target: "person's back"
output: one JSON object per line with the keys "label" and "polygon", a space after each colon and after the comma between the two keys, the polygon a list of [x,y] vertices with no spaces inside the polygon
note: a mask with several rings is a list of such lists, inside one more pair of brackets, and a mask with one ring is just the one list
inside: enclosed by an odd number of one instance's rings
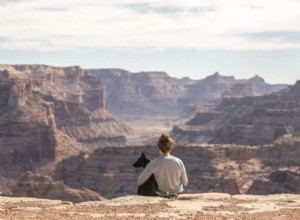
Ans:
{"label": "person's back", "polygon": [[188,182],[185,167],[182,161],[178,158],[170,155],[170,153],[173,147],[173,142],[171,138],[166,134],[162,134],[159,139],[158,144],[158,148],[160,152],[161,156],[156,158],[150,162],[139,177],[138,180],[138,185],[142,185],[153,173],[154,175],[160,192],[165,193],[171,194],[180,193],[183,191],[183,186],[186,186]]}

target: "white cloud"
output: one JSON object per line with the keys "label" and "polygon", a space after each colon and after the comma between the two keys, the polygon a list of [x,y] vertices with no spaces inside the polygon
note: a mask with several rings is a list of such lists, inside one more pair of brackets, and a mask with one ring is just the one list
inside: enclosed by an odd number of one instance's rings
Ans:
{"label": "white cloud", "polygon": [[11,49],[49,51],[56,50],[91,48],[144,48],[151,49],[182,48],[209,49],[242,50],[266,50],[294,48],[300,48],[300,42],[289,42],[279,36],[269,39],[250,38],[252,33],[275,32],[300,32],[300,2],[296,0],[266,0],[262,1],[238,0],[208,0],[204,1],[192,0],[179,1],[175,0],[100,0],[52,0],[12,1],[2,1],[0,3],[0,12],[1,16],[0,23],[1,30],[0,35],[0,48]]}

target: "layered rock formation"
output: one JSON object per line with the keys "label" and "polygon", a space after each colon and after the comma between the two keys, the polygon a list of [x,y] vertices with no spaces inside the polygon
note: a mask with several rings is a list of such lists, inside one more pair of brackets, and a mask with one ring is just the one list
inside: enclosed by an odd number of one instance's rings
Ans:
{"label": "layered rock formation", "polygon": [[14,78],[7,78],[7,79],[0,81],[0,91],[1,95],[0,102],[0,131],[1,163],[11,162],[24,163],[29,160],[36,161],[40,161],[43,157],[54,161],[56,152],[56,141],[55,136],[56,126],[53,114],[53,105],[40,99],[33,99],[31,92],[31,83],[27,80],[22,80]]}
{"label": "layered rock formation", "polygon": [[248,191],[249,194],[253,194],[266,195],[270,194],[291,193],[295,193],[299,194],[300,192],[300,174],[295,172],[287,171],[276,171],[270,174],[267,178],[255,179],[251,187]]}
{"label": "layered rock formation", "polygon": [[[1,175],[0,180],[1,191],[5,194],[11,194],[12,187],[23,171],[34,169],[35,164],[45,161],[52,161],[56,159],[58,149],[60,148],[57,137],[60,133],[56,128],[53,112],[53,104],[32,96],[32,84],[28,79],[24,79],[17,77],[9,77],[9,71],[3,71],[1,76],[0,87],[0,92],[1,96],[0,101],[0,172]],[[69,140],[64,138],[66,144],[70,144]],[[73,145],[75,151],[79,145]]]}
{"label": "layered rock formation", "polygon": [[203,105],[214,105],[219,102],[222,96],[244,96],[264,94],[279,90],[287,86],[285,85],[271,85],[267,83],[261,78],[256,76],[248,80],[240,80],[236,79],[232,76],[227,77],[216,73],[201,80],[192,80],[186,77],[181,79],[173,78],[169,76],[164,72],[147,72],[131,73],[127,71],[118,69],[95,69],[93,70],[86,70],[90,73],[95,75],[100,79],[102,79],[107,87],[108,101],[108,108],[113,112],[125,118],[129,115],[160,115],[164,114],[168,117],[183,110],[188,106]]}
{"label": "layered rock formation", "polygon": [[[3,104],[9,108],[13,105],[17,108],[24,106],[28,97],[31,97],[32,103],[41,102],[48,113],[47,117],[49,126],[53,129],[57,128],[76,140],[84,144],[93,149],[98,146],[110,144],[116,145],[120,144],[122,145],[126,143],[126,139],[124,135],[130,133],[131,129],[120,121],[106,110],[106,95],[105,88],[102,81],[85,72],[79,67],[74,67],[58,68],[49,66],[37,65],[16,65],[14,66],[1,66],[2,72],[2,78],[14,78],[19,81],[20,86],[11,86],[6,95],[8,98],[1,98]],[[31,107],[30,111],[23,111],[28,115],[34,118],[38,115],[34,113],[36,107]]]}
{"label": "layered rock formation", "polygon": [[254,88],[253,89],[253,84],[249,83],[242,83],[240,84],[234,84],[231,89],[229,94],[225,92],[221,95],[224,97],[225,96],[242,96],[240,97],[247,96],[251,96],[255,95]]}
{"label": "layered rock formation", "polygon": [[257,75],[255,75],[255,76],[247,80],[247,83],[252,84],[254,89],[255,93],[256,94],[260,95],[267,94],[279,91],[287,86],[288,85],[281,84],[277,84],[273,85],[266,83],[264,79]]}
{"label": "layered rock formation", "polygon": [[107,88],[108,104],[108,108],[118,115],[124,116],[129,115],[162,114],[166,113],[167,108],[172,113],[174,107],[178,107],[178,99],[183,96],[185,90],[184,86],[179,83],[174,79],[170,77],[164,72],[151,72],[131,73],[127,71],[118,69],[106,69],[100,70],[96,69],[87,71],[94,75],[103,80]]}
{"label": "layered rock formation", "polygon": [[31,197],[40,198],[61,200],[70,201],[76,203],[87,201],[102,201],[105,199],[98,194],[88,189],[73,189],[65,185],[60,181],[55,181],[50,177],[32,173],[33,172],[26,172],[19,180],[14,189],[13,196],[18,197]]}
{"label": "layered rock formation", "polygon": [[218,73],[215,73],[214,75],[208,76],[202,80],[199,80],[192,84],[188,84],[187,87],[188,92],[186,96],[187,102],[190,106],[196,103],[207,104],[216,104],[220,99],[223,94],[226,93],[230,92],[233,86],[237,83],[241,83],[241,81],[237,80],[232,76],[226,77],[228,76],[222,76]]}
{"label": "layered rock formation", "polygon": [[176,140],[181,144],[194,143],[211,143],[234,144],[257,145],[271,143],[282,135],[289,133],[300,133],[299,122],[300,108],[299,104],[300,86],[300,80],[296,84],[287,89],[280,92],[262,96],[236,97],[224,97],[221,103],[216,107],[209,110],[199,111],[193,119],[182,125],[174,127],[172,133]]}
{"label": "layered rock formation", "polygon": [[[174,155],[182,159],[185,165],[189,179],[189,183],[185,190],[187,193],[210,192],[224,192],[232,194],[249,193],[253,192],[257,180],[266,178],[279,170],[292,170],[299,175],[300,169],[300,161],[298,160],[300,153],[300,138],[295,136],[288,136],[272,145],[256,146],[228,145],[211,145],[189,146],[184,147],[176,146],[173,151]],[[56,179],[64,181],[64,183],[74,188],[80,188],[85,187],[100,193],[105,197],[109,198],[136,193],[137,187],[137,179],[142,170],[134,168],[132,165],[143,151],[151,158],[158,156],[157,150],[155,146],[138,146],[119,148],[114,147],[99,149],[92,153],[81,154],[63,161],[58,166],[56,172]],[[292,188],[283,181],[280,186],[286,190],[281,192],[299,193],[299,187]],[[289,184],[296,186],[298,182],[297,181]],[[259,192],[257,186],[255,191]]]}
{"label": "layered rock formation", "polygon": [[50,172],[54,165],[49,165],[62,159],[77,154],[81,151],[91,151],[95,148],[112,145],[117,146],[126,144],[126,134],[131,133],[131,129],[106,110],[105,87],[101,81],[86,73],[79,67],[70,67],[62,68],[40,65],[0,65],[0,72],[0,166],[0,181],[1,191],[6,194],[11,194],[12,187],[21,173],[27,170],[41,170],[39,166],[43,164],[42,172]]}

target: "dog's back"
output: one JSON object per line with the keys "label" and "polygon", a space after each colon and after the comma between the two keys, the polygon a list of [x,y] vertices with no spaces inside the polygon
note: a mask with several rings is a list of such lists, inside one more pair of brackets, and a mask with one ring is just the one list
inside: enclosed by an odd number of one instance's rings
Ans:
{"label": "dog's back", "polygon": [[[153,174],[152,174],[146,182],[138,187],[137,194],[137,195],[150,196],[157,196],[158,187],[157,183]],[[150,161],[145,155],[143,152],[140,157],[139,156],[138,160],[132,165],[137,168],[141,167],[145,168]]]}

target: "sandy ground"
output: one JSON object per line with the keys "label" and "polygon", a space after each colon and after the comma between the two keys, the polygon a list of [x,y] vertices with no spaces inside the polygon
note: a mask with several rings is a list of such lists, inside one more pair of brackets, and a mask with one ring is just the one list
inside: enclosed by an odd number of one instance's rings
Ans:
{"label": "sandy ground", "polygon": [[220,193],[207,193],[205,194],[182,194],[177,199],[171,200],[155,197],[128,196],[100,202],[87,202],[76,204],[67,201],[51,200],[46,200],[31,198],[18,198],[0,197],[0,219],[19,219],[28,219],[32,220],[39,219],[68,219],[77,220],[100,219],[120,219],[124,220],[151,219],[190,219],[213,220],[300,220],[300,195],[283,194],[263,196],[239,195],[232,196],[228,194]]}

